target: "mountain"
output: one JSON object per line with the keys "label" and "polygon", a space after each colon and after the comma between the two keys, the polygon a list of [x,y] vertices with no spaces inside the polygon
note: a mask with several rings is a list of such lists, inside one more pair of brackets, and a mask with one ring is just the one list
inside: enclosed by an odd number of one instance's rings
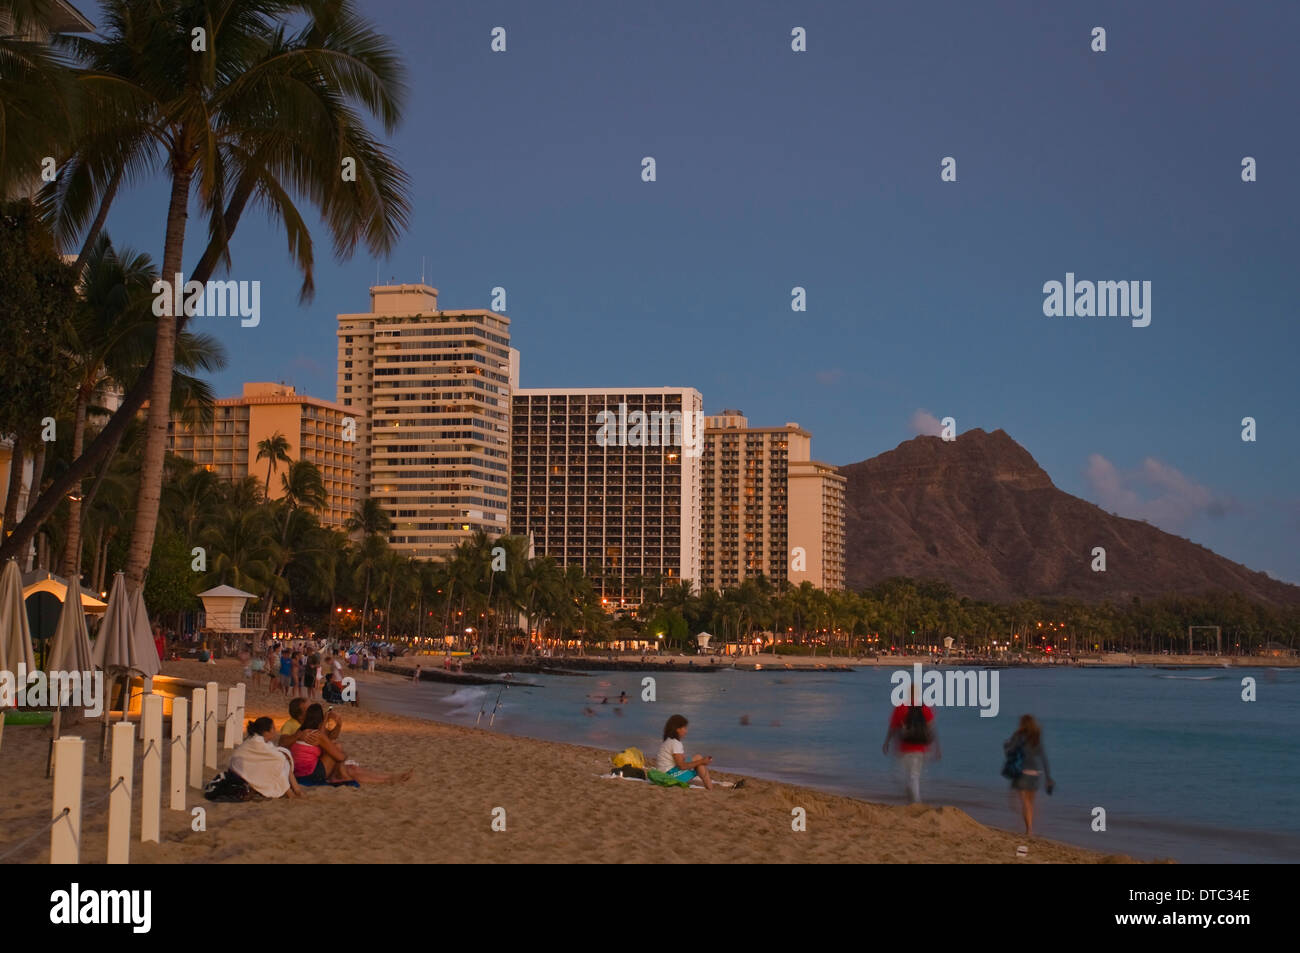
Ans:
{"label": "mountain", "polygon": [[[1138,520],[1119,517],[1057,488],[1030,454],[1001,429],[989,433],[975,428],[948,442],[936,437],[916,437],[877,457],[839,468],[846,477],[846,582],[855,590],[893,576],[943,580],[961,595],[1002,602],[1025,598],[1071,598],[1089,602],[1128,602],[1133,596],[1196,595],[1227,590],[1270,605],[1300,605],[1300,587],[1283,583],[1218,555],[1204,547]],[[1093,548],[1105,548],[1106,571],[1093,572]]]}

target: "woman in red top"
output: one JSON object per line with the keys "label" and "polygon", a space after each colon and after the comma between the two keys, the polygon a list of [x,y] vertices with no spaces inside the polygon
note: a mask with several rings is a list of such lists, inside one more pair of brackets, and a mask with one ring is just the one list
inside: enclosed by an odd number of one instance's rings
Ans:
{"label": "woman in red top", "polygon": [[393,774],[365,769],[347,759],[342,747],[324,730],[325,714],[320,703],[309,706],[303,718],[301,730],[290,739],[281,738],[280,744],[290,743],[294,762],[294,776],[300,782],[308,785],[361,783],[372,784],[397,783],[409,780],[412,772]]}
{"label": "woman in red top", "polygon": [[909,803],[920,803],[920,780],[924,758],[932,744],[936,761],[941,757],[938,741],[933,728],[934,712],[932,708],[921,704],[921,694],[918,689],[914,694],[913,705],[897,705],[892,712],[882,751],[888,756],[891,742],[896,742],[904,770],[905,788]]}

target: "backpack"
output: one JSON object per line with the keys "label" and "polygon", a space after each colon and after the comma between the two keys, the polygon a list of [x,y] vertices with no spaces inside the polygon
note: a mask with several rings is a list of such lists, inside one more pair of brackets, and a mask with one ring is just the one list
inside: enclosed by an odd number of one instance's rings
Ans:
{"label": "backpack", "polygon": [[905,744],[922,745],[929,745],[932,740],[932,734],[929,722],[925,717],[924,706],[908,706],[900,732],[900,741]]}
{"label": "backpack", "polygon": [[257,794],[242,777],[232,770],[228,769],[209,781],[204,789],[204,796],[207,800],[223,802],[242,802],[257,798]]}
{"label": "backpack", "polygon": [[1023,773],[1023,766],[1025,757],[1024,742],[1018,733],[1010,739],[1004,747],[1006,752],[1006,757],[1001,773],[1003,777],[1014,780],[1020,777]]}

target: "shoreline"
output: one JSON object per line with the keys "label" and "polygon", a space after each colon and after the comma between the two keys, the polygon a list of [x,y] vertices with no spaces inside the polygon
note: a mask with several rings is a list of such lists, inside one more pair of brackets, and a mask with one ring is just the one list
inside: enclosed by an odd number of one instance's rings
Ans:
{"label": "shoreline", "polygon": [[[955,807],[936,805],[892,806],[760,778],[748,778],[740,791],[663,789],[641,782],[603,779],[612,751],[498,733],[366,708],[342,707],[347,754],[371,769],[416,772],[412,783],[348,789],[308,789],[305,798],[230,804],[204,801],[198,790],[187,788],[186,813],[163,809],[161,844],[140,844],[138,807],[134,812],[131,857],[133,863],[487,862],[808,863],[1130,863],[1132,858],[987,827]],[[0,804],[0,851],[48,823],[51,783],[43,774],[48,731],[13,727],[5,732],[0,762],[7,783]],[[97,760],[98,722],[83,722],[65,732],[86,739],[85,799],[89,803],[107,789],[108,765]],[[232,659],[211,664],[169,660],[162,673],[230,685],[242,680],[242,667]],[[103,862],[107,817],[102,806],[85,812],[81,862]],[[271,715],[279,725],[285,719],[285,697],[249,684],[246,717]],[[48,859],[48,839],[38,838],[8,862],[42,862]],[[190,809],[205,807],[207,831],[192,831]],[[504,809],[505,831],[491,829],[496,809]],[[807,830],[792,830],[792,818],[802,807]],[[1030,846],[1027,858],[1015,856],[1020,844]],[[218,765],[224,767],[230,755],[221,748]]]}
{"label": "shoreline", "polygon": [[417,664],[423,666],[422,679],[465,684],[501,681],[491,677],[511,673],[546,674],[580,677],[588,673],[605,671],[710,673],[720,671],[852,672],[858,668],[910,668],[915,664],[936,667],[1043,670],[1137,668],[1208,669],[1300,668],[1300,658],[1251,656],[1168,656],[1145,653],[1134,655],[1112,653],[1084,657],[1072,662],[1044,662],[989,659],[977,657],[886,656],[880,657],[745,656],[733,659],[709,656],[625,655],[574,655],[545,658],[514,656],[486,657],[476,662],[466,662],[463,675],[442,670],[442,653],[403,656],[377,665],[377,670],[399,675],[410,675]]}

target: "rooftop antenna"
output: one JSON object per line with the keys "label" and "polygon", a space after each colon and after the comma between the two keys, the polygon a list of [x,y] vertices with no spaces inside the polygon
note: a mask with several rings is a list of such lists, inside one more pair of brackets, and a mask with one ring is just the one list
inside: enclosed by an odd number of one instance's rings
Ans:
{"label": "rooftop antenna", "polygon": [[425,282],[425,256],[422,256],[421,269],[421,284],[423,285]]}

